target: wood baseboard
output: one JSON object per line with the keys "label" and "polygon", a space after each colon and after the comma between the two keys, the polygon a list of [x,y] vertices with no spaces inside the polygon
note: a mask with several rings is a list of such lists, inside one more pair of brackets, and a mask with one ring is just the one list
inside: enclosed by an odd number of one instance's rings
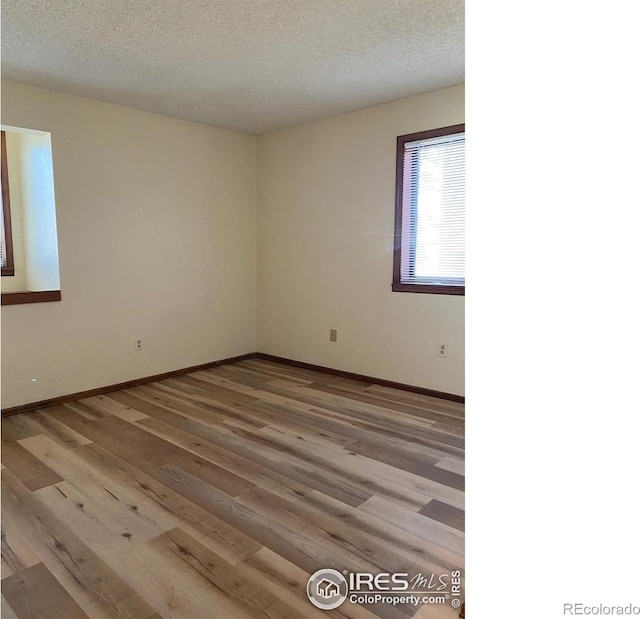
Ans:
{"label": "wood baseboard", "polygon": [[256,352],[180,369],[150,376],[140,378],[120,383],[48,399],[32,403],[2,409],[2,417],[30,411],[45,407],[64,403],[79,399],[91,397],[113,391],[134,387],[139,385],[162,380],[202,370],[207,369],[256,357]]}
{"label": "wood baseboard", "polygon": [[190,373],[248,359],[256,358],[334,375],[389,387],[408,391],[461,403],[465,402],[466,397],[462,396],[397,382],[340,370],[258,352],[254,352],[238,356],[158,374],[84,391],[39,401],[2,409],[2,417],[8,416],[98,395],[118,390],[125,389]]}
{"label": "wood baseboard", "polygon": [[255,358],[272,361],[306,369],[318,371],[343,377],[377,384],[382,386],[404,390],[461,403],[465,403],[465,396],[447,393],[421,387],[373,377],[313,364],[293,360],[264,353],[257,352]]}

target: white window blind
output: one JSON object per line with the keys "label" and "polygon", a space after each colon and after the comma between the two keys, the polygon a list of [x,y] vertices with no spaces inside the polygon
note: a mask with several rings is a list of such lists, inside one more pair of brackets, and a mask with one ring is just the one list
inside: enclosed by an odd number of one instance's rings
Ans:
{"label": "white window blind", "polygon": [[421,284],[439,286],[465,286],[465,133],[458,133],[404,143],[400,282],[404,284]]}

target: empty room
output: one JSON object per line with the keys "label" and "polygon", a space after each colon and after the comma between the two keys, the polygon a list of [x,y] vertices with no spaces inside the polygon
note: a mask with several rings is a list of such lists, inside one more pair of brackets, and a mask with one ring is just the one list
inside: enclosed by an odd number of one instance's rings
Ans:
{"label": "empty room", "polygon": [[171,0],[2,0],[2,618],[255,618],[452,619],[465,614],[464,513],[465,222],[464,7],[459,0],[425,1]]}

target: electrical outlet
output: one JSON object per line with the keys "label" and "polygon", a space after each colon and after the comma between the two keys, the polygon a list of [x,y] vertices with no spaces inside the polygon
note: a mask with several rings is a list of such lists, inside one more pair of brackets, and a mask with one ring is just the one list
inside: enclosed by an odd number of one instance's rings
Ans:
{"label": "electrical outlet", "polygon": [[332,342],[337,342],[337,329],[331,329],[330,331],[329,340]]}
{"label": "electrical outlet", "polygon": [[439,344],[438,347],[437,356],[443,358],[447,356],[448,349],[447,344]]}
{"label": "electrical outlet", "polygon": [[135,343],[135,350],[137,351],[141,351],[143,348],[143,344],[141,339],[137,339]]}

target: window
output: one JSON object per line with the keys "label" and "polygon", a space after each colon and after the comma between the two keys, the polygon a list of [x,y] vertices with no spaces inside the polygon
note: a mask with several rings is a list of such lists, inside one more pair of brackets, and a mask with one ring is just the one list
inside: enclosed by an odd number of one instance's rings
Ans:
{"label": "window", "polygon": [[1,194],[2,216],[0,219],[0,249],[1,271],[1,276],[14,276],[13,244],[12,239],[11,217],[7,162],[6,149],[6,139],[5,132],[1,131]]}
{"label": "window", "polygon": [[2,125],[2,228],[0,238],[2,269],[2,280],[1,305],[11,305],[57,301],[61,300],[59,270],[51,137],[50,132]]}
{"label": "window", "polygon": [[395,229],[393,291],[457,295],[465,295],[465,128],[463,124],[422,132],[397,137]]}

